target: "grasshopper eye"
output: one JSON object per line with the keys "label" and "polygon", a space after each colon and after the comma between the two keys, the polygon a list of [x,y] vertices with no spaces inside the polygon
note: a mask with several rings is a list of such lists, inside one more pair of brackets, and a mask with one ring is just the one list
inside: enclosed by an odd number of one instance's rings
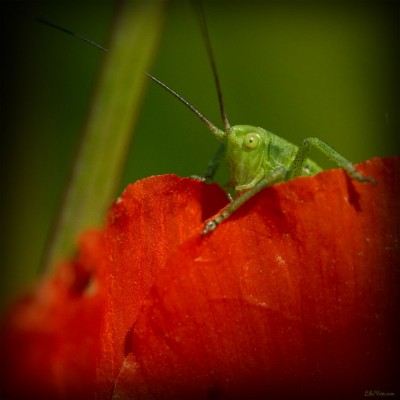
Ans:
{"label": "grasshopper eye", "polygon": [[248,133],[244,138],[243,143],[246,148],[251,150],[257,148],[260,142],[260,136],[256,133]]}

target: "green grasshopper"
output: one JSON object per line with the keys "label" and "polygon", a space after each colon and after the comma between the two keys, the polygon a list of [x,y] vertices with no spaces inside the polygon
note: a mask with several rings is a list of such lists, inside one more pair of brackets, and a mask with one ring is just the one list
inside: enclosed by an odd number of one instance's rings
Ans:
{"label": "green grasshopper", "polygon": [[[213,52],[203,10],[199,4],[199,15],[201,31],[212,69],[224,130],[219,129],[186,100],[158,79],[147,73],[150,78],[180,101],[194,113],[209,129],[216,139],[222,142],[220,146],[209,164],[205,174],[194,178],[207,182],[212,180],[220,164],[221,159],[225,156],[230,174],[230,180],[228,186],[234,189],[236,196],[219,214],[206,223],[202,235],[210,233],[249,199],[266,187],[276,183],[290,180],[300,176],[312,176],[323,170],[307,156],[311,147],[315,147],[347,172],[350,177],[360,182],[376,183],[373,178],[363,176],[355,169],[351,163],[329,145],[315,137],[306,138],[299,147],[280,137],[262,128],[248,125],[241,125],[231,126],[225,112],[222,93]],[[69,34],[77,37],[107,52],[107,50],[93,42],[64,28],[37,17],[38,21]]]}
{"label": "green grasshopper", "polygon": [[174,96],[193,112],[208,128],[217,140],[222,142],[210,163],[204,176],[197,178],[203,181],[209,181],[213,179],[222,158],[224,155],[229,169],[230,179],[228,186],[234,189],[236,196],[220,213],[206,223],[201,235],[205,235],[215,230],[218,225],[228,218],[241,206],[257,193],[266,187],[279,182],[288,181],[300,176],[312,176],[323,170],[317,164],[308,157],[309,149],[313,147],[320,151],[339,166],[344,169],[351,178],[361,182],[375,183],[374,179],[360,174],[349,161],[330,146],[318,138],[314,137],[308,137],[298,146],[262,128],[248,125],[240,125],[230,126],[225,111],[219,79],[203,10],[199,7],[200,26],[209,59],[216,88],[224,130],[219,129],[196,109],[186,100],[162,82],[151,75],[146,74],[155,82]]}

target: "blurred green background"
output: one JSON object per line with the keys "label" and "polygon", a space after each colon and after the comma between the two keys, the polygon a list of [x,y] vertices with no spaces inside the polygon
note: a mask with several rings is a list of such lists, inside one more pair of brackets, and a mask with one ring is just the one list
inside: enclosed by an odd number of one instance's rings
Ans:
{"label": "blurred green background", "polygon": [[[399,154],[398,128],[399,40],[398,4],[389,2],[333,2],[275,2],[206,2],[204,6],[221,81],[227,113],[231,124],[248,124],[260,126],[297,144],[306,136],[317,136],[332,145],[351,161],[358,162],[372,157]],[[12,294],[18,293],[37,276],[42,252],[53,221],[78,141],[103,53],[71,37],[34,22],[31,16],[41,16],[106,46],[108,33],[114,10],[114,1],[75,3],[59,1],[27,3],[12,2],[2,3],[2,191],[2,259],[1,263],[2,303]],[[149,84],[120,188],[149,175],[171,173],[186,176],[203,172],[217,144],[200,121],[175,99],[154,84]],[[151,72],[188,100],[214,123],[221,126],[217,101],[210,68],[193,8],[187,2],[175,1],[168,5],[164,32]],[[314,151],[311,156],[327,168],[334,166]],[[218,179],[223,183],[227,173],[221,172]]]}

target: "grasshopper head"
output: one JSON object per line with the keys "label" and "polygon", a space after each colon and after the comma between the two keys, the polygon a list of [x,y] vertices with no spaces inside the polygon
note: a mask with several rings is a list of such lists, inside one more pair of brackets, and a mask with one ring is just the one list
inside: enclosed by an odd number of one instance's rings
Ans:
{"label": "grasshopper head", "polygon": [[229,169],[231,182],[237,192],[248,189],[252,187],[264,176],[263,163],[266,147],[268,134],[263,128],[244,125],[237,125],[230,128],[229,132],[226,137],[227,149],[226,156]]}

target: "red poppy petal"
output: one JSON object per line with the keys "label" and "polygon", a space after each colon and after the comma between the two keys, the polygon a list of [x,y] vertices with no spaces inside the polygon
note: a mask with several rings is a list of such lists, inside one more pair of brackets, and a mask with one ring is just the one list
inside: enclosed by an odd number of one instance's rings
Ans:
{"label": "red poppy petal", "polygon": [[61,397],[67,392],[75,398],[85,398],[85,394],[95,390],[94,384],[98,354],[101,348],[101,339],[98,333],[101,325],[104,306],[104,246],[102,232],[91,231],[84,234],[79,243],[80,253],[74,262],[60,264],[54,276],[39,283],[33,291],[18,302],[9,313],[1,332],[2,361],[1,365],[2,387],[4,398],[33,399],[40,398],[44,399]]}
{"label": "red poppy petal", "polygon": [[368,389],[396,392],[395,359],[398,346],[395,331],[395,310],[399,302],[399,158],[387,158],[358,165],[363,174],[376,178],[377,185],[360,184],[351,180],[340,170],[327,171],[315,177],[300,179],[266,189],[251,200],[209,236],[202,238],[197,234],[174,253],[149,293],[125,348],[127,357],[116,386],[116,393],[130,394],[134,398],[287,398],[306,396],[310,398],[362,398]]}
{"label": "red poppy petal", "polygon": [[[4,356],[1,364],[2,390],[9,398],[37,398],[46,399],[109,398],[125,354],[125,338],[136,319],[140,306],[157,273],[163,268],[170,253],[192,233],[204,219],[210,217],[227,202],[225,194],[215,185],[205,185],[199,182],[170,175],[147,178],[128,187],[111,209],[105,232],[90,232],[83,235],[79,244],[79,255],[75,261],[60,265],[54,276],[43,279],[33,291],[10,310],[3,324],[1,332],[1,351]],[[205,199],[214,199],[210,203]]]}
{"label": "red poppy petal", "polygon": [[347,388],[347,377],[356,371],[355,382],[382,382],[390,363],[383,365],[388,347],[396,348],[390,329],[397,278],[394,268],[398,253],[398,210],[393,204],[399,193],[398,183],[399,159],[386,159],[367,163],[362,168],[379,182],[377,186],[360,185],[347,179],[341,171],[330,171],[308,179],[301,179],[267,189],[254,198],[208,237],[200,239],[203,222],[227,202],[220,189],[191,180],[170,176],[152,177],[130,186],[112,208],[104,233],[86,233],[81,240],[79,257],[72,263],[63,264],[53,278],[45,279],[28,298],[19,302],[10,312],[1,333],[3,385],[14,398],[20,394],[22,398],[110,398],[112,391],[121,398],[134,394],[135,398],[176,397],[185,393],[216,398],[235,393],[242,397],[244,384],[246,396],[260,389],[271,392],[289,384],[307,391],[312,383],[330,386],[335,379],[335,389]]}
{"label": "red poppy petal", "polygon": [[[183,179],[173,175],[165,175],[147,178],[127,187],[123,194],[115,203],[110,213],[106,230],[107,249],[109,260],[109,272],[107,276],[107,289],[109,294],[106,306],[102,336],[103,350],[98,368],[98,383],[103,387],[104,397],[108,398],[126,353],[126,338],[136,318],[143,301],[156,276],[164,266],[171,253],[190,236],[203,220],[211,216],[227,203],[226,196],[217,185],[205,185],[200,182],[189,179]],[[213,199],[212,203],[205,199]]]}

